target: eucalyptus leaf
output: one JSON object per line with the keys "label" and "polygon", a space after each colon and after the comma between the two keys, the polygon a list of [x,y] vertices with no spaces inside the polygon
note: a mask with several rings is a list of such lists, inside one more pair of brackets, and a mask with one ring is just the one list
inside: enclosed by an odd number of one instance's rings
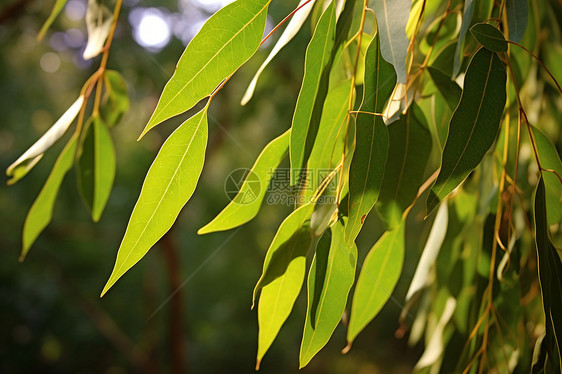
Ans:
{"label": "eucalyptus leaf", "polygon": [[130,103],[127,85],[124,79],[120,73],[114,70],[107,70],[104,76],[104,80],[106,87],[106,94],[103,102],[100,108],[100,113],[106,125],[111,128],[119,123],[122,117],[129,109]]}
{"label": "eucalyptus leaf", "polygon": [[172,226],[180,211],[187,202],[195,190],[203,166],[207,141],[207,106],[205,108],[179,126],[170,136],[162,146],[147,174],[141,190],[140,195],[131,215],[125,234],[120,246],[114,268],[101,294],[102,297],[119,278],[142,258],[148,251]]}
{"label": "eucalyptus leaf", "polygon": [[32,245],[40,234],[46,227],[52,219],[53,210],[57,195],[63,180],[66,174],[71,168],[73,164],[77,145],[77,137],[75,134],[66,145],[57,159],[49,176],[38,196],[31,207],[26,217],[23,230],[22,252],[20,257],[20,261],[24,260]]}
{"label": "eucalyptus leaf", "polygon": [[501,31],[489,24],[483,23],[478,23],[471,27],[470,31],[474,38],[487,49],[493,52],[506,52],[508,48],[507,42],[504,36]]}
{"label": "eucalyptus leaf", "polygon": [[357,249],[354,243],[350,246],[345,244],[344,235],[344,227],[342,222],[336,222],[319,241],[313,261],[309,271],[307,289],[308,293],[308,303],[304,329],[300,352],[300,368],[304,367],[328,341],[342,317],[346,305],[349,292],[355,280],[355,271],[357,260]]}
{"label": "eucalyptus leaf", "polygon": [[50,129],[13,163],[8,167],[6,172],[7,176],[12,177],[8,182],[9,185],[15,183],[25,175],[40,159],[45,151],[51,147],[57,140],[63,136],[66,131],[70,126],[80,111],[84,102],[84,96],[80,96]]}
{"label": "eucalyptus leaf", "polygon": [[39,41],[42,40],[47,31],[65,6],[68,0],[56,0],[51,12],[38,34],[37,38]]}
{"label": "eucalyptus leaf", "polygon": [[448,136],[443,152],[440,173],[430,191],[427,201],[427,215],[429,215],[442,199],[454,190],[480,162],[493,143],[497,135],[506,100],[506,71],[498,56],[493,52],[481,48],[472,59],[466,72],[464,88],[460,102],[451,119]]}
{"label": "eucalyptus leaf", "polygon": [[509,39],[514,42],[520,42],[524,36],[528,21],[529,13],[528,5],[527,0],[506,0],[506,11],[508,20],[509,34]]}
{"label": "eucalyptus leaf", "polygon": [[450,77],[440,70],[436,68],[428,67],[428,71],[431,77],[437,88],[444,98],[451,111],[455,110],[459,102],[460,98],[462,94],[462,90],[456,82],[452,81]]}
{"label": "eucalyptus leaf", "polygon": [[[305,60],[305,71],[300,92],[297,101],[291,125],[290,154],[291,170],[297,170],[303,168],[306,162],[305,157],[306,146],[310,123],[312,118],[314,106],[318,92],[323,72],[330,60],[334,44],[336,28],[336,23],[335,6],[332,0],[320,18],[306,51]],[[294,173],[291,173],[291,186],[296,182]]]}
{"label": "eucalyptus leaf", "polygon": [[390,297],[398,280],[402,270],[405,246],[405,220],[393,230],[385,232],[369,252],[362,265],[361,271],[355,287],[351,310],[351,314],[347,333],[348,349],[356,337],[378,313]]}
{"label": "eucalyptus leaf", "polygon": [[463,14],[461,26],[458,38],[454,55],[454,60],[452,77],[456,77],[459,73],[461,65],[461,57],[463,48],[463,43],[467,32],[472,21],[474,10],[474,0],[464,0]]}
{"label": "eucalyptus leaf", "polygon": [[[287,153],[290,133],[290,129],[283,134],[269,143],[260,154],[242,185],[240,190],[231,202],[210,222],[198,231],[200,235],[218,231],[228,230],[241,225],[253,219],[257,214],[260,208],[274,171]],[[249,200],[247,196],[252,196]]]}
{"label": "eucalyptus leaf", "polygon": [[86,23],[88,34],[88,41],[85,49],[83,53],[83,58],[87,60],[97,56],[98,54],[102,52],[104,45],[112,26],[113,20],[113,12],[100,0],[88,0],[88,7],[86,13]]}
{"label": "eucalyptus leaf", "polygon": [[178,61],[175,72],[164,88],[156,108],[142,133],[140,137],[144,136],[149,130],[164,121],[188,110],[201,100],[209,95],[221,82],[232,74],[256,52],[260,44],[265,27],[268,6],[271,0],[237,0],[225,6],[208,19],[199,32],[191,41]]}

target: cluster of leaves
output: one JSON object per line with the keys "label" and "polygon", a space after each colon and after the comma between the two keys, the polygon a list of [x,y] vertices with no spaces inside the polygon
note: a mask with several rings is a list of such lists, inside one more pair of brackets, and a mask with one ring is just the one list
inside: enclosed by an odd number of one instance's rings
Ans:
{"label": "cluster of leaves", "polygon": [[[545,124],[543,130],[559,134],[550,124],[555,122],[562,92],[553,74],[536,55],[559,53],[560,34],[541,39],[543,28],[560,29],[553,13],[562,14],[559,6],[547,3],[528,5],[526,0],[479,1],[374,0],[371,8],[367,0],[302,0],[241,101],[250,101],[260,74],[310,17],[314,30],[306,51],[304,75],[289,130],[266,145],[251,169],[263,186],[270,184],[273,172],[288,154],[291,167],[291,184],[298,187],[298,203],[292,213],[282,222],[267,252],[262,274],[254,290],[259,326],[257,368],[291,312],[306,278],[308,299],[299,363],[303,368],[328,341],[350,305],[346,351],[387,302],[402,273],[408,216],[425,196],[425,218],[438,209],[405,301],[403,316],[415,315],[409,338],[414,345],[425,336],[425,350],[416,367],[419,371],[512,371],[533,366],[533,371],[560,372],[562,265],[557,247],[562,243],[562,164],[554,144],[528,119]],[[198,106],[199,111],[184,122],[166,139],[148,172],[117,255],[115,266],[101,294],[105,294],[170,228],[196,188],[203,166],[207,141],[207,111],[218,91],[261,46],[270,0],[237,0],[213,14],[187,47],[141,136],[164,121]],[[58,160],[25,223],[23,256],[48,222],[59,184],[74,162],[79,169],[79,187],[95,221],[99,218],[111,187],[115,162],[107,127],[115,123],[126,108],[124,84],[115,72],[106,71],[107,55],[121,4],[118,0],[109,27],[101,20],[91,23],[103,55],[100,68],[85,85],[79,99],[52,128],[7,171],[16,182],[37,163],[46,149],[65,132],[75,117],[79,115],[77,130]],[[256,217],[266,193],[263,188],[251,203],[241,201],[251,186],[246,180],[239,193],[217,217],[198,231],[202,234],[231,229]],[[385,233],[375,242],[361,263],[355,243],[367,217],[376,213],[385,226]],[[82,127],[88,97],[97,84],[91,119]],[[310,179],[302,170],[330,170],[323,180]],[[103,81],[108,95],[104,105],[100,105]],[[97,11],[98,16],[107,18],[106,11]]]}

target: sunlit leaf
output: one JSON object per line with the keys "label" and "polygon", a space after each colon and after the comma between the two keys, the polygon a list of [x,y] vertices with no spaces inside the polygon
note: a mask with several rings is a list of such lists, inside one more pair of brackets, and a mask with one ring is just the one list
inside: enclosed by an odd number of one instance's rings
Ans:
{"label": "sunlit leaf", "polygon": [[[312,116],[315,102],[323,72],[330,59],[331,54],[335,39],[336,23],[335,7],[332,0],[329,6],[325,9],[317,25],[314,33],[306,51],[305,60],[305,71],[300,92],[297,101],[292,121],[290,144],[290,153],[291,169],[296,170],[301,169],[304,165],[306,161],[305,156],[307,137]],[[294,173],[291,173],[291,185],[296,182]]]}
{"label": "sunlit leaf", "polygon": [[354,241],[361,229],[365,217],[371,210],[378,198],[387,157],[388,145],[388,134],[387,129],[382,119],[378,114],[382,113],[383,109],[393,90],[396,83],[396,74],[391,64],[383,60],[377,36],[372,41],[367,51],[365,63],[365,72],[363,101],[360,110],[365,113],[358,113],[356,119],[356,146],[351,163],[349,177],[349,219],[346,225],[345,236],[348,244]]}
{"label": "sunlit leaf", "polygon": [[82,196],[91,212],[92,218],[96,223],[100,219],[112,189],[116,168],[115,152],[111,136],[107,127],[100,117],[94,117],[88,127],[78,164],[78,182]]}
{"label": "sunlit leaf", "polygon": [[442,199],[455,189],[481,161],[486,152],[490,149],[497,135],[501,118],[506,101],[506,71],[498,56],[482,47],[474,56],[469,65],[465,79],[464,88],[460,102],[450,122],[448,138],[443,151],[440,173],[430,192],[427,201],[427,214],[429,215]]}
{"label": "sunlit leaf", "polygon": [[8,182],[8,184],[13,184],[26,175],[29,170],[39,161],[45,151],[51,147],[59,138],[63,136],[66,131],[70,126],[78,114],[84,102],[84,97],[80,96],[51,128],[38,140],[21,156],[12,164],[8,167],[6,172],[7,176],[12,177]]}
{"label": "sunlit leaf", "polygon": [[237,0],[227,5],[214,14],[203,26],[199,32],[191,41],[178,61],[174,74],[165,86],[156,108],[140,137],[144,136],[151,128],[172,117],[187,111],[202,99],[211,94],[214,89],[226,78],[233,73],[254,54],[259,47],[264,30],[267,16],[267,9],[271,0]]}
{"label": "sunlit leaf", "polygon": [[23,239],[22,252],[20,257],[20,261],[24,260],[30,248],[36,239],[49,223],[52,217],[55,200],[63,180],[66,174],[71,168],[73,164],[77,145],[77,136],[75,135],[69,141],[57,159],[48,178],[29,211],[25,220],[23,231]]}
{"label": "sunlit leaf", "polygon": [[289,315],[296,299],[302,287],[306,270],[306,255],[313,243],[309,225],[314,204],[310,203],[302,206],[289,215],[280,226],[267,252],[262,274],[254,290],[254,301],[259,290],[261,290],[258,308],[258,321],[259,327],[257,361],[256,368],[258,368],[263,357],[273,342],[283,324]]}
{"label": "sunlit leaf", "polygon": [[204,234],[219,231],[228,230],[241,225],[251,220],[257,215],[271,179],[274,175],[274,171],[287,153],[290,133],[290,129],[288,131],[272,141],[265,147],[258,157],[251,170],[241,186],[240,190],[234,198],[210,223],[199,229],[198,234]]}
{"label": "sunlit leaf", "polygon": [[402,220],[402,214],[415,198],[418,190],[423,182],[424,173],[431,150],[432,140],[424,115],[416,104],[412,104],[407,113],[388,127],[389,139],[389,150],[379,197],[376,207],[379,214],[390,228],[396,227]]}
{"label": "sunlit leaf", "polygon": [[[302,27],[313,7],[315,0],[301,0],[297,8],[302,6],[292,17],[281,35],[266,59],[259,68],[247,89],[241,101],[241,105],[246,105],[252,97],[256,87],[258,79],[263,71],[279,52],[286,45],[290,42]],[[304,4],[308,1],[308,4]]]}
{"label": "sunlit leaf", "polygon": [[56,1],[49,16],[43,25],[41,29],[38,34],[37,38],[38,40],[42,40],[46,32],[60,13],[65,6],[67,2],[67,0],[56,0]]}
{"label": "sunlit leaf", "polygon": [[106,87],[106,96],[104,101],[100,108],[101,116],[108,127],[112,127],[119,123],[122,117],[129,109],[130,103],[127,85],[123,77],[119,72],[112,70],[107,70],[104,76],[104,80]]}
{"label": "sunlit leaf", "polygon": [[471,24],[474,10],[474,0],[464,0],[463,14],[460,32],[458,38],[454,55],[454,59],[453,72],[452,77],[456,77],[459,73],[461,65],[461,59],[463,43],[467,32],[468,32],[470,24]]}
{"label": "sunlit leaf", "polygon": [[344,234],[344,227],[341,222],[336,222],[320,240],[308,275],[308,303],[303,336],[300,352],[300,368],[304,367],[328,341],[340,321],[346,305],[349,292],[355,280],[355,270],[357,259],[357,249],[354,243],[350,246],[345,245]]}
{"label": "sunlit leaf", "polygon": [[378,34],[380,37],[380,47],[383,58],[394,66],[398,83],[406,83],[406,59],[409,42],[406,33],[406,27],[410,12],[411,0],[376,0],[372,6],[376,16],[378,27]]}
{"label": "sunlit leaf", "polygon": [[506,0],[506,11],[508,20],[509,34],[509,40],[516,42],[520,42],[524,35],[527,27],[528,19],[528,5],[527,0]]}
{"label": "sunlit leaf", "polygon": [[378,313],[390,297],[401,273],[404,258],[405,224],[405,219],[398,227],[391,231],[387,231],[377,242],[369,252],[362,265],[361,271],[355,287],[347,335],[348,349],[356,337]]}
{"label": "sunlit leaf", "polygon": [[101,294],[103,296],[120,277],[142,258],[155,243],[168,231],[175,221],[180,211],[190,198],[194,191],[203,167],[207,142],[207,107],[206,107],[177,128],[170,136],[162,146],[147,174],[138,199],[131,216],[123,239],[120,246],[114,268]]}
{"label": "sunlit leaf", "polygon": [[108,7],[99,0],[89,0],[86,15],[86,23],[88,34],[88,41],[85,49],[83,53],[83,58],[87,60],[97,56],[100,52],[101,53],[113,23],[113,13]]}
{"label": "sunlit leaf", "polygon": [[508,47],[507,42],[501,31],[489,24],[483,23],[478,23],[471,27],[470,30],[475,39],[487,49],[493,52],[506,52]]}

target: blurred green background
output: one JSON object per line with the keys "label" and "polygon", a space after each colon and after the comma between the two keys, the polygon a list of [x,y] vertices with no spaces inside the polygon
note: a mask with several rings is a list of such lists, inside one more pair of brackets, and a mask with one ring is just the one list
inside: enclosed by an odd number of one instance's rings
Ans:
{"label": "blurred green background", "polygon": [[[145,174],[162,142],[186,116],[176,117],[136,142],[185,45],[209,15],[227,1],[199,0],[126,0],[109,60],[109,68],[122,72],[130,89],[131,109],[112,133],[118,157],[117,175],[112,195],[100,222],[93,224],[77,191],[74,170],[67,175],[57,201],[52,223],[38,239],[24,263],[18,263],[23,221],[64,143],[62,139],[29,175],[15,186],[7,187],[3,175],[0,186],[0,373],[43,372],[104,373],[137,372],[249,373],[254,370],[257,341],[257,312],[250,309],[252,290],[260,274],[266,250],[279,224],[291,209],[286,206],[265,204],[257,218],[238,230],[199,237],[195,232],[212,218],[229,202],[222,187],[229,172],[241,167],[250,167],[264,145],[289,127],[302,76],[304,53],[311,32],[309,23],[263,73],[253,99],[245,108],[238,105],[248,83],[270,49],[267,44],[234,77],[211,104],[207,160],[199,186],[171,231],[101,300],[99,294],[113,266],[117,250]],[[3,0],[0,4],[0,96],[0,169],[4,169],[48,129],[75,99],[83,83],[97,68],[100,57],[86,62],[80,57],[86,42],[84,16],[87,0],[70,0],[44,40],[38,43],[35,37],[55,1],[27,0]],[[339,353],[345,345],[345,329],[340,325],[329,343],[302,373],[408,373],[421,353],[421,347],[408,347],[406,339],[397,337],[402,301],[428,230],[409,225],[405,268],[394,297],[359,338],[346,356]],[[263,361],[261,371],[267,373],[296,372],[306,304],[303,292],[291,316]],[[358,243],[361,259],[384,230],[375,217],[368,220]],[[272,2],[268,29],[290,12],[298,2]],[[413,211],[410,221],[422,220],[423,213]]]}

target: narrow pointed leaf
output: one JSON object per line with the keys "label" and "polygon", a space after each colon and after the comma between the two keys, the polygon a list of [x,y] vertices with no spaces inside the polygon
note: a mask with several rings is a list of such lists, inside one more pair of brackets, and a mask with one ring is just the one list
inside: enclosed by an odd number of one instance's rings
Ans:
{"label": "narrow pointed leaf", "polygon": [[111,28],[113,21],[113,12],[104,4],[99,0],[89,0],[86,15],[86,23],[88,34],[88,41],[85,49],[83,53],[83,58],[87,60],[97,56],[102,50]]}
{"label": "narrow pointed leaf", "polygon": [[241,225],[253,219],[257,214],[260,208],[274,171],[287,153],[290,133],[290,129],[288,131],[272,141],[265,147],[254,164],[246,179],[241,186],[240,190],[234,198],[213,220],[198,231],[200,235],[218,231],[228,230]]}
{"label": "narrow pointed leaf", "polygon": [[528,5],[527,0],[506,0],[506,11],[508,20],[509,34],[509,40],[516,42],[520,42],[524,36],[528,21]]}
{"label": "narrow pointed leaf", "polygon": [[123,77],[119,72],[112,70],[107,70],[104,77],[106,88],[106,99],[100,108],[101,116],[108,127],[110,128],[118,124],[122,117],[129,109],[130,103],[127,85]]}
{"label": "narrow pointed leaf", "polygon": [[[329,62],[335,38],[336,26],[336,19],[334,2],[332,0],[329,5],[324,11],[317,25],[306,52],[305,59],[305,70],[301,88],[297,101],[292,121],[290,144],[290,156],[291,168],[294,170],[301,169],[304,165],[306,161],[305,156],[307,137],[315,103],[319,88],[323,72]],[[291,172],[291,184],[295,183],[295,176]]]}
{"label": "narrow pointed leaf", "polygon": [[393,65],[397,75],[397,79],[399,83],[406,83],[406,63],[407,51],[409,43],[406,33],[406,27],[410,12],[411,0],[375,0],[373,9],[375,13],[378,25],[378,33],[380,36],[380,46],[382,54],[385,60]]}
{"label": "narrow pointed leaf", "polygon": [[271,0],[238,0],[227,5],[212,16],[203,26],[199,32],[191,41],[180,58],[174,74],[165,87],[155,110],[140,137],[154,127],[167,119],[187,111],[202,99],[211,94],[214,89],[226,78],[233,73],[254,54],[259,47],[265,26],[268,6]]}
{"label": "narrow pointed leaf", "polygon": [[66,131],[70,126],[78,114],[84,102],[84,97],[80,96],[61,117],[55,124],[20,157],[12,164],[8,167],[6,172],[7,176],[12,177],[8,182],[8,184],[14,184],[26,174],[40,159],[45,151],[51,147],[59,138],[63,136]]}
{"label": "narrow pointed leaf", "polygon": [[67,3],[67,0],[56,0],[56,1],[49,16],[43,25],[39,33],[38,34],[37,38],[39,41],[42,40],[45,34]]}
{"label": "narrow pointed leaf", "polygon": [[148,251],[172,226],[180,211],[187,202],[195,190],[203,166],[207,141],[207,108],[205,108],[178,127],[170,136],[162,146],[148,172],[141,190],[139,198],[134,208],[118,252],[114,268],[110,277],[102,292],[102,297],[120,277],[143,257]]}
{"label": "narrow pointed leaf", "polygon": [[328,341],[342,317],[346,305],[349,292],[355,280],[355,271],[357,259],[357,249],[354,243],[350,246],[345,245],[344,234],[344,226],[338,221],[320,240],[308,276],[308,303],[303,336],[300,352],[300,368],[304,367]]}
{"label": "narrow pointed leaf", "polygon": [[470,28],[470,31],[474,38],[487,49],[493,52],[506,52],[508,47],[504,36],[501,31],[489,24],[483,23],[478,23]]}
{"label": "narrow pointed leaf", "polygon": [[431,77],[437,88],[441,94],[445,99],[447,104],[451,111],[455,110],[459,102],[460,98],[462,94],[462,90],[456,82],[452,81],[450,77],[440,70],[436,68],[428,67],[428,71]]}
{"label": "narrow pointed leaf", "polygon": [[440,172],[435,183],[432,187],[427,200],[427,214],[429,215],[442,199],[456,188],[480,162],[493,143],[498,132],[500,121],[506,101],[506,72],[502,63],[496,54],[485,49],[481,48],[474,56],[467,70],[464,88],[460,102],[451,119],[448,136],[443,152]]}
{"label": "narrow pointed leaf", "polygon": [[385,167],[384,176],[377,205],[377,211],[390,228],[396,227],[402,220],[402,215],[415,198],[418,190],[423,182],[424,173],[431,150],[432,141],[424,115],[416,104],[412,104],[407,113],[397,121],[388,126],[388,130],[390,142],[387,161]]}
{"label": "narrow pointed leaf", "polygon": [[116,169],[116,165],[115,152],[109,130],[101,118],[95,117],[88,128],[80,158],[78,164],[78,181],[83,199],[90,210],[93,219],[96,223],[100,218],[111,192]]}
{"label": "narrow pointed leaf", "polygon": [[289,315],[301,289],[306,270],[306,255],[313,242],[309,224],[314,204],[306,204],[297,209],[286,218],[280,226],[268,250],[264,263],[263,272],[254,290],[254,301],[258,291],[261,290],[258,308],[258,321],[259,327],[257,361],[256,369],[258,368],[263,357],[273,342],[283,324]]}
{"label": "narrow pointed leaf", "polygon": [[20,261],[23,261],[33,243],[49,223],[52,217],[55,200],[63,180],[66,174],[71,168],[73,164],[77,145],[77,136],[73,136],[69,141],[57,159],[48,178],[29,211],[25,220],[23,231],[23,243]]}
{"label": "narrow pointed leaf", "polygon": [[537,185],[534,204],[535,234],[539,279],[545,317],[546,327],[546,333],[545,340],[547,357],[559,372],[562,366],[560,360],[562,353],[560,350],[562,341],[562,263],[556,249],[550,240],[547,219],[547,210],[545,188],[544,181],[541,176]]}
{"label": "narrow pointed leaf", "polygon": [[241,101],[241,105],[246,105],[252,97],[256,87],[258,79],[267,66],[279,52],[284,47],[291,41],[301,28],[311,11],[315,1],[313,0],[304,5],[309,0],[301,0],[297,8],[302,6],[293,16],[266,59],[262,64],[256,73],[248,87]]}
{"label": "narrow pointed leaf", "polygon": [[[365,113],[358,113],[356,120],[356,144],[350,168],[349,179],[349,219],[346,225],[345,236],[348,244],[355,240],[361,229],[365,217],[370,212],[378,198],[384,173],[388,149],[388,132],[381,116]],[[365,72],[363,101],[360,110],[364,112],[381,113],[396,84],[396,74],[391,64],[383,60],[377,36],[372,41],[367,51],[365,59]]]}
{"label": "narrow pointed leaf", "polygon": [[468,32],[470,24],[471,24],[474,11],[474,0],[465,0],[464,3],[463,13],[461,27],[456,46],[456,49],[454,54],[453,77],[456,77],[459,73],[461,65],[461,59],[463,43],[467,32]]}
{"label": "narrow pointed leaf", "polygon": [[388,231],[381,237],[368,254],[363,264],[354,292],[350,319],[347,336],[348,348],[356,337],[378,313],[390,297],[398,280],[402,270],[404,255],[404,242],[405,220],[400,225],[392,231]]}

